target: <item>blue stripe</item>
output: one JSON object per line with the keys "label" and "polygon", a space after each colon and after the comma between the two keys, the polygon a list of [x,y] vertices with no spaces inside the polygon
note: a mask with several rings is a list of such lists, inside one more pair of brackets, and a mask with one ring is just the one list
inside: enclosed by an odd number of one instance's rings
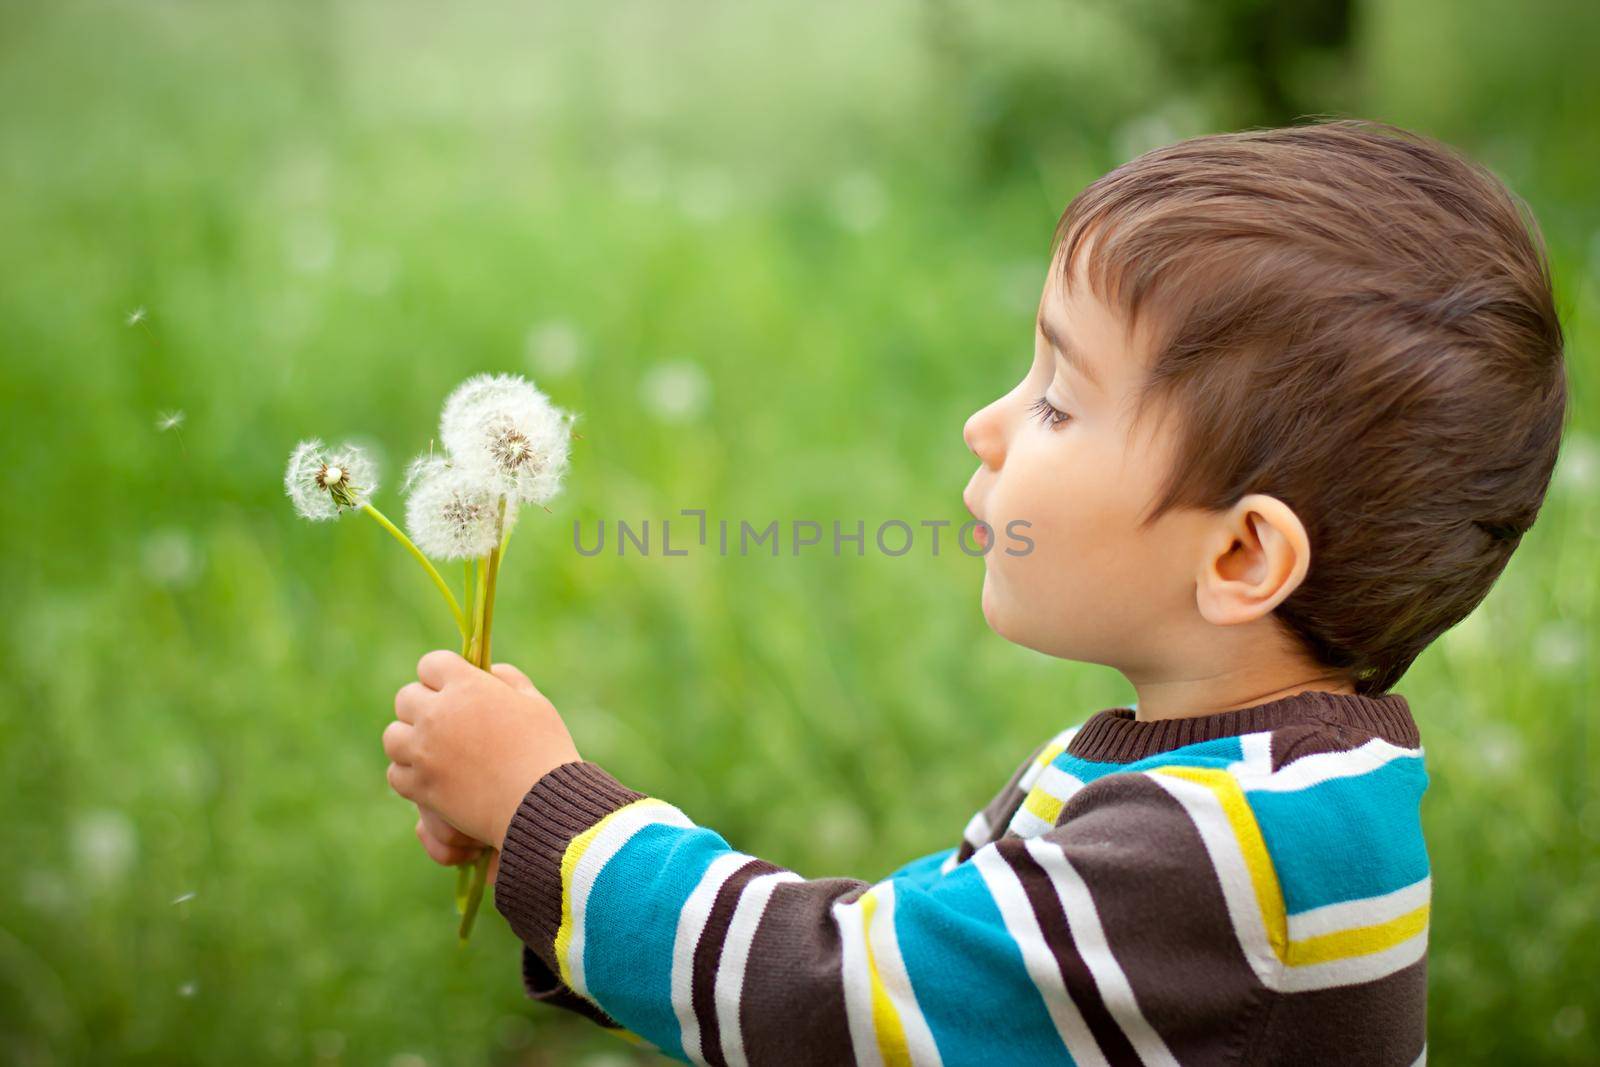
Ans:
{"label": "blue stripe", "polygon": [[993,1064],[998,1056],[1015,1063],[1069,1065],[1074,1062],[1058,1036],[1042,997],[1028,975],[1020,953],[976,868],[968,861],[940,880],[934,894],[896,880],[894,918],[900,951],[916,997],[946,1067]]}
{"label": "blue stripe", "polygon": [[649,824],[638,831],[599,872],[588,900],[585,924],[584,968],[591,997],[627,1028],[657,1045],[666,1054],[685,1060],[680,1029],[671,1001],[671,965],[679,912],[713,860],[730,849],[723,837],[708,829]]}
{"label": "blue stripe", "polygon": [[[952,847],[941,850],[908,862],[892,873],[889,878],[915,885],[920,888],[938,880],[941,876],[939,866],[958,849]],[[896,888],[898,892],[902,887],[898,884]]]}
{"label": "blue stripe", "polygon": [[1244,794],[1258,822],[1277,871],[1289,914],[1326,905],[1389,893],[1428,876],[1429,868],[1420,819],[1420,798],[1428,782],[1420,758],[1402,756],[1362,775],[1326,781],[1292,793],[1254,791]]}

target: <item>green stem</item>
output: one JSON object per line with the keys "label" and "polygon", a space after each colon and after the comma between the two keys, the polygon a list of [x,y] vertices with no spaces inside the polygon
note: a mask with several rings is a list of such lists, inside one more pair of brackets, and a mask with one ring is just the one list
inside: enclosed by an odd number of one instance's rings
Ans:
{"label": "green stem", "polygon": [[[478,666],[487,671],[491,662],[491,638],[496,588],[501,556],[501,548],[497,547],[490,552],[487,563],[487,575],[479,636],[478,656]],[[506,502],[503,496],[499,503],[499,522],[503,525]]]}
{"label": "green stem", "polygon": [[[501,557],[506,539],[503,532],[500,544],[492,550],[484,563],[480,565],[481,612],[474,634],[476,658],[473,660],[480,669],[488,671],[491,661],[491,635],[496,587]],[[464,945],[469,937],[485,891],[488,865],[493,851],[486,847],[475,861],[458,932],[459,943]],[[499,501],[497,523],[503,531],[507,500],[503,497]]]}
{"label": "green stem", "polygon": [[472,878],[458,930],[459,944],[465,945],[470,935],[486,886],[488,865],[492,854],[492,850],[485,848],[472,865]]}
{"label": "green stem", "polygon": [[433,565],[414,543],[379,510],[369,503],[362,505],[362,510],[371,516],[407,549],[426,571],[437,587],[449,606],[459,630],[465,638],[468,633],[465,617],[459,604],[449,587]]}

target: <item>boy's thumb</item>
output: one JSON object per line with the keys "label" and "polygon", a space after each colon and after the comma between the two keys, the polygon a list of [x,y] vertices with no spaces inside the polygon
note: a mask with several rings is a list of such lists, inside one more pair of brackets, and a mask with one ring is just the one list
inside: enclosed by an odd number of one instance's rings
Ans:
{"label": "boy's thumb", "polygon": [[496,663],[491,666],[491,673],[502,681],[514,688],[533,695],[539,695],[537,689],[531,680],[519,669],[509,663]]}

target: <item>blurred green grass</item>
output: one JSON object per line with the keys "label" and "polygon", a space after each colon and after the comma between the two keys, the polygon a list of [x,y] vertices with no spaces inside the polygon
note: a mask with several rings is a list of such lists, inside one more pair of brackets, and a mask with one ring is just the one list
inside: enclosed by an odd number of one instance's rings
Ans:
{"label": "blurred green grass", "polygon": [[524,371],[585,420],[566,494],[520,531],[503,582],[496,652],[523,665],[566,713],[583,753],[752,851],[811,875],[878,876],[953,839],[1031,743],[1130,694],[1116,676],[1005,645],[978,612],[979,565],[958,553],[784,558],[578,556],[571,522],[669,517],[688,506],[736,520],[956,519],[971,461],[959,437],[964,416],[1010,384],[1031,353],[1030,322],[1053,221],[1077,187],[1141,149],[1188,134],[1333,111],[1396,121],[1453,140],[1498,169],[1535,207],[1551,243],[1570,340],[1573,427],[1548,509],[1482,610],[1427,653],[1401,686],[1422,722],[1433,783],[1425,804],[1435,876],[1430,1045],[1436,1062],[1587,1062],[1600,1021],[1600,796],[1591,751],[1600,597],[1600,405],[1593,392],[1600,271],[1600,76],[1584,57],[1600,21],[1588,5],[1373,1],[1305,26],[1261,3],[822,4],[789,11],[728,4],[451,8],[379,3],[76,3],[0,6],[0,385],[5,399],[0,750],[8,876],[0,881],[0,1046],[8,1063],[633,1063],[629,1046],[522,998],[515,941],[495,915],[457,952],[447,873],[421,856],[406,805],[387,790],[378,735],[419,653],[453,637],[431,590],[370,523],[299,524],[279,492],[282,461],[299,436],[364,437],[390,472],[427,445],[443,393],[477,370]]}

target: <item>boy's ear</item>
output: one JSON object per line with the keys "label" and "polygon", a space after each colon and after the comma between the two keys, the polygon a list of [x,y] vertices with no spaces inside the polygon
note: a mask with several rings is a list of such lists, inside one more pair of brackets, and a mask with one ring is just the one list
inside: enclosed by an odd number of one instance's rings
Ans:
{"label": "boy's ear", "polygon": [[1310,559],[1309,537],[1297,515],[1281,500],[1262,494],[1249,494],[1217,517],[1203,548],[1196,588],[1197,605],[1203,618],[1216,625],[1233,625],[1252,621],[1269,614],[1301,585],[1308,571]]}

